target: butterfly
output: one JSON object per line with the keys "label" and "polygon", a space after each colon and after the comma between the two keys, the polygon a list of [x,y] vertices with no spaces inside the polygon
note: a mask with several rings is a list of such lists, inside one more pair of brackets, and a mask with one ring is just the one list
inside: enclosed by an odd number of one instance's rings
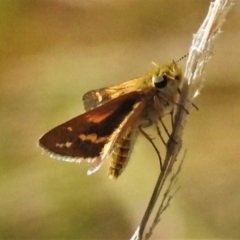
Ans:
{"label": "butterfly", "polygon": [[164,115],[171,113],[179,95],[179,89],[182,78],[182,72],[181,67],[174,61],[171,63],[160,66],[156,66],[152,71],[141,77],[137,78],[109,87],[89,91],[83,95],[83,104],[86,112],[54,128],[42,136],[39,140],[39,145],[49,152],[51,157],[62,160],[72,162],[78,162],[85,161],[93,164],[87,174],[92,174],[98,170],[105,159],[110,159],[110,164],[108,172],[109,178],[118,178],[125,168],[131,155],[132,149],[139,131],[144,133],[143,128],[162,119]]}

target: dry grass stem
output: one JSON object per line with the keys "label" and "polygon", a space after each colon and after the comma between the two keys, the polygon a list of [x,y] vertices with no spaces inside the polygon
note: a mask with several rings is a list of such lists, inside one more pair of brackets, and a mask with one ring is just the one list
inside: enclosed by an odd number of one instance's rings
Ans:
{"label": "dry grass stem", "polygon": [[[172,134],[168,142],[167,146],[165,159],[163,163],[163,169],[160,173],[152,195],[149,203],[142,220],[139,226],[130,240],[135,240],[150,239],[154,229],[159,222],[162,213],[170,204],[170,202],[174,194],[170,194],[172,187],[176,183],[178,175],[181,169],[183,160],[181,161],[175,173],[171,173],[175,163],[178,163],[177,158],[182,146],[182,137],[183,131],[188,115],[187,111],[189,111],[192,106],[192,101],[198,94],[203,85],[203,76],[206,65],[209,59],[211,58],[216,38],[221,31],[221,28],[229,11],[233,4],[233,0],[216,0],[212,3],[211,1],[208,13],[202,24],[197,32],[193,37],[192,43],[189,50],[189,54],[186,65],[180,99],[176,111]],[[164,193],[156,214],[153,219],[149,232],[144,236],[144,231],[155,206],[160,197],[160,193],[162,193],[167,179],[169,179],[169,184]]]}

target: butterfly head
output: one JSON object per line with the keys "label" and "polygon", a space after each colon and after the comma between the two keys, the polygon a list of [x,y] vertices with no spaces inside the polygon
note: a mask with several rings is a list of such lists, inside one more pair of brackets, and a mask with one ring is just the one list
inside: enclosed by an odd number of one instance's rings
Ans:
{"label": "butterfly head", "polygon": [[181,68],[177,63],[173,62],[174,63],[164,65],[159,67],[153,72],[152,77],[152,86],[154,87],[164,94],[168,95],[178,91],[178,89],[180,86],[182,78],[182,70]]}

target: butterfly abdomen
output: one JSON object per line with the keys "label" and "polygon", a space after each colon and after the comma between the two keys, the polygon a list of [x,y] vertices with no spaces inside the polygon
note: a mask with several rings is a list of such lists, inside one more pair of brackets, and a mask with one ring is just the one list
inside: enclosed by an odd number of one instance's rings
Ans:
{"label": "butterfly abdomen", "polygon": [[118,178],[125,168],[128,163],[136,137],[136,130],[130,129],[129,129],[123,137],[116,142],[113,148],[112,155],[111,153],[110,166],[108,172],[108,176],[110,179],[114,178]]}

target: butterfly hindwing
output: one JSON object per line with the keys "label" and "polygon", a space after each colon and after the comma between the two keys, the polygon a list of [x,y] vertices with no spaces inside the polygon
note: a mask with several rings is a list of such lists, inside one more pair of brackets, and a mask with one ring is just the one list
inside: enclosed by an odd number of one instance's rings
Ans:
{"label": "butterfly hindwing", "polygon": [[135,90],[138,79],[132,79],[134,80],[127,81],[123,83],[111,87],[96,89],[97,90],[92,90],[84,94],[82,100],[85,111],[88,111],[106,103],[107,102],[120,96],[131,92]]}
{"label": "butterfly hindwing", "polygon": [[88,111],[97,107],[107,102],[112,99],[111,95],[107,92],[107,88],[100,88],[102,89],[92,90],[84,94],[82,99],[83,103],[83,104],[85,111]]}

